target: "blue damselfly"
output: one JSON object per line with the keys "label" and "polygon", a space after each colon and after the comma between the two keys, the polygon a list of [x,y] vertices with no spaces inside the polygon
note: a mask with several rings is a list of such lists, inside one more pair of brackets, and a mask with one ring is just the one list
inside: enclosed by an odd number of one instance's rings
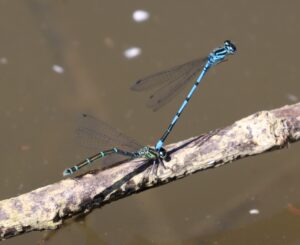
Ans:
{"label": "blue damselfly", "polygon": [[[166,151],[163,147],[166,139],[172,130],[200,82],[209,69],[210,68],[226,59],[228,55],[232,55],[236,52],[236,48],[234,44],[227,40],[225,41],[223,46],[214,50],[204,59],[198,59],[156,74],[147,77],[143,79],[138,80],[132,87],[133,90],[142,90],[156,86],[162,83],[168,83],[164,86],[167,90],[160,89],[158,93],[152,96],[148,105],[154,109],[158,108],[172,98],[175,92],[177,92],[183,85],[197,77],[196,81],[165,132],[155,145],[155,148],[140,145],[128,137],[114,130],[106,124],[105,128],[101,122],[101,133],[92,132],[103,141],[110,140],[113,138],[118,141],[122,140],[125,143],[135,147],[129,149],[113,147],[107,150],[102,151],[88,158],[74,166],[65,170],[63,174],[64,176],[72,174],[85,166],[90,164],[96,160],[107,156],[118,155],[130,158],[143,158],[155,160],[159,163],[166,159],[168,155]],[[85,115],[82,117],[92,119],[92,117]]]}
{"label": "blue damselfly", "polygon": [[161,72],[146,77],[137,81],[131,88],[133,90],[138,91],[160,86],[156,93],[150,96],[150,99],[147,105],[155,110],[156,110],[173,98],[175,94],[189,82],[197,78],[195,83],[190,91],[163,135],[156,144],[155,148],[158,152],[162,148],[166,139],[178,120],[181,114],[187,105],[197,87],[209,69],[215,65],[226,60],[227,56],[236,53],[236,46],[230,41],[226,40],[222,46],[214,50],[204,59],[197,59]]}

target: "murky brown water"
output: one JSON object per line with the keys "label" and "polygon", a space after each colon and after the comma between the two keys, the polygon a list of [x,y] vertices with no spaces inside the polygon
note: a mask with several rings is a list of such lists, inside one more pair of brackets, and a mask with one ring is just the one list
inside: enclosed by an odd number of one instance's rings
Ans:
{"label": "murky brown water", "polygon": [[[89,154],[92,150],[82,148],[76,144],[74,137],[78,113],[86,112],[102,119],[145,144],[153,144],[162,133],[181,102],[180,96],[156,113],[144,107],[145,95],[131,92],[128,88],[136,79],[160,70],[207,54],[226,39],[234,40],[239,52],[227,62],[212,69],[203,82],[168,141],[172,142],[228,125],[245,116],[260,110],[274,108],[297,101],[300,96],[300,85],[299,52],[300,34],[299,1],[195,1],[69,1],[20,1],[0,0],[0,71],[1,147],[0,198],[5,199],[60,180],[62,170]],[[300,207],[300,198],[296,189],[299,184],[299,153],[300,145],[296,143],[287,149],[238,161],[225,167],[199,173],[180,181],[121,200],[95,211],[82,222],[71,223],[50,236],[46,244],[263,244],[300,244],[299,228],[300,218],[293,208]],[[42,240],[46,233],[33,232],[7,241],[6,244],[35,244]],[[138,9],[147,10],[150,14],[149,20],[142,23],[132,21],[132,12]],[[123,52],[132,46],[141,47],[142,55],[130,60],[125,58]],[[53,71],[53,64],[65,69],[62,74]],[[249,215],[251,209],[260,210],[258,215]]]}

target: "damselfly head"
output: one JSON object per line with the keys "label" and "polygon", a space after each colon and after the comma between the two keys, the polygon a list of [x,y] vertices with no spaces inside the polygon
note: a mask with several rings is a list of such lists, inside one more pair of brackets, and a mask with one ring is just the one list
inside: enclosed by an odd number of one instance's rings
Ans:
{"label": "damselfly head", "polygon": [[236,46],[229,40],[225,40],[227,41],[224,41],[224,48],[226,48],[227,52],[231,54],[235,53],[237,49],[236,50]]}
{"label": "damselfly head", "polygon": [[161,148],[158,153],[159,153],[159,157],[162,159],[164,159],[168,156],[167,151],[163,148]]}

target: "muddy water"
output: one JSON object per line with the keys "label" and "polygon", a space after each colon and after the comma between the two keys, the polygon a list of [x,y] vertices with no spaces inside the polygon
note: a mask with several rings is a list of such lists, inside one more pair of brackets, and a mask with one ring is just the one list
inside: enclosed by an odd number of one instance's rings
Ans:
{"label": "muddy water", "polygon": [[[184,96],[184,92],[156,113],[144,107],[148,93],[133,93],[128,88],[136,79],[160,70],[206,55],[226,39],[234,40],[239,52],[227,62],[212,69],[199,88],[168,141],[172,142],[228,125],[245,116],[260,110],[274,108],[297,102],[300,95],[298,47],[300,40],[299,1],[283,2],[250,0],[238,1],[87,1],[16,1],[0,0],[0,21],[1,39],[0,52],[1,166],[0,177],[1,199],[5,199],[60,180],[63,169],[94,152],[79,145],[74,136],[80,112],[89,113],[103,120],[145,144],[154,144],[168,124]],[[299,184],[299,143],[286,149],[238,161],[224,167],[196,174],[180,181],[121,200],[94,212],[80,222],[70,222],[55,233],[41,233],[35,232],[8,240],[6,244],[35,244],[46,238],[48,244],[258,244],[298,244],[300,239],[298,229],[300,222],[297,210],[300,205],[300,199],[296,189]],[[138,9],[146,10],[150,17],[142,22],[135,22],[131,15]],[[127,58],[123,52],[133,47],[139,48],[140,54],[133,58]]]}

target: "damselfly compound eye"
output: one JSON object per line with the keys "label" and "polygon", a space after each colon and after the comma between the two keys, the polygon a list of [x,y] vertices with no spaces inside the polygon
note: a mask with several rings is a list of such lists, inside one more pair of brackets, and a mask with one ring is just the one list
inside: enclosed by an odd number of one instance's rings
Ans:
{"label": "damselfly compound eye", "polygon": [[162,147],[159,151],[159,154],[160,158],[164,159],[165,158],[167,157],[167,151],[163,148]]}
{"label": "damselfly compound eye", "polygon": [[226,40],[225,42],[224,40],[224,45],[227,50],[231,53],[237,52],[236,51],[236,47],[230,40]]}

